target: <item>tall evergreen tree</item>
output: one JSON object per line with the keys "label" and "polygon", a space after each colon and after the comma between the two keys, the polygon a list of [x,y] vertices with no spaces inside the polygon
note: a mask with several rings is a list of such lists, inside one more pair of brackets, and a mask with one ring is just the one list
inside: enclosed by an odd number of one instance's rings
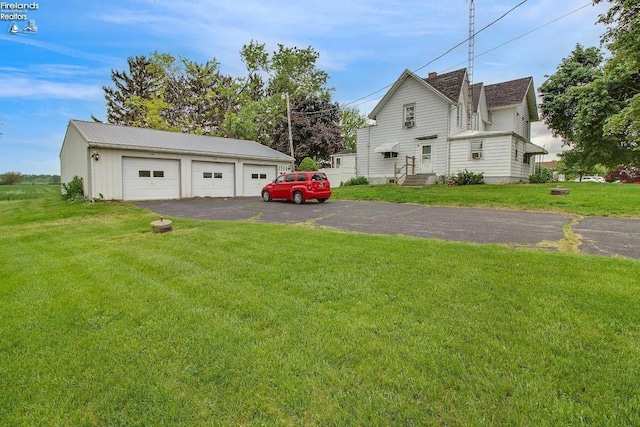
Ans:
{"label": "tall evergreen tree", "polygon": [[145,122],[147,113],[146,104],[162,100],[163,87],[161,76],[158,71],[153,69],[151,60],[144,56],[128,57],[129,72],[112,70],[111,77],[115,87],[103,87],[107,104],[107,121],[114,124],[129,125],[139,124]]}

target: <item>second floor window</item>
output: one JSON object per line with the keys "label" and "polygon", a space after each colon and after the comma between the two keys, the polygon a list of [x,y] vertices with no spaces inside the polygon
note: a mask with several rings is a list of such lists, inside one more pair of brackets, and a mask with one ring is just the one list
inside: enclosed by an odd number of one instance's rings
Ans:
{"label": "second floor window", "polygon": [[415,124],[415,104],[407,104],[409,105],[404,105],[403,110],[404,108],[404,118],[403,125],[405,128],[409,128],[414,126]]}

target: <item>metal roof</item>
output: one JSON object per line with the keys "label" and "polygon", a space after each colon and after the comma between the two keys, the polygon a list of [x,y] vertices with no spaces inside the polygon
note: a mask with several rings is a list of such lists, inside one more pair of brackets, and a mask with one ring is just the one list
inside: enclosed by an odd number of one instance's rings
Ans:
{"label": "metal roof", "polygon": [[130,150],[159,151],[188,154],[212,155],[230,157],[255,158],[291,162],[293,157],[253,141],[180,133],[133,127],[76,120],[70,120],[69,126],[74,126],[91,147],[99,147]]}

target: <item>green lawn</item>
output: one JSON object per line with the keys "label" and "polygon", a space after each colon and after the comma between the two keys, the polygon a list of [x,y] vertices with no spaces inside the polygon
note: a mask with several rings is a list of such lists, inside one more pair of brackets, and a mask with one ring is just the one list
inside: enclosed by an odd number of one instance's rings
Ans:
{"label": "green lawn", "polygon": [[38,197],[0,202],[0,425],[530,425],[640,426],[640,262],[634,260],[399,237],[356,234],[298,226],[176,219],[172,233],[152,234],[149,223],[158,216],[125,203],[73,204],[60,200],[56,190]]}
{"label": "green lawn", "polygon": [[40,198],[47,195],[60,194],[61,188],[60,184],[50,184],[46,185],[42,184],[19,184],[17,185],[0,185],[0,201],[13,200],[18,200]]}
{"label": "green lawn", "polygon": [[[550,184],[494,185],[454,186],[434,185],[421,188],[402,187],[395,185],[380,185],[339,187],[334,189],[333,199],[378,200],[405,203],[417,203],[438,206],[457,206],[536,210],[573,213],[585,216],[603,216],[640,217],[640,185],[563,182]],[[563,196],[550,196],[550,189],[558,186],[569,188],[571,194]]]}

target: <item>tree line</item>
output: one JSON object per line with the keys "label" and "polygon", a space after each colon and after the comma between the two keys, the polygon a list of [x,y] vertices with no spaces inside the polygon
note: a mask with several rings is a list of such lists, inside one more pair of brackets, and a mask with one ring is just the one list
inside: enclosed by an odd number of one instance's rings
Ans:
{"label": "tree line", "polygon": [[114,124],[256,141],[284,153],[290,154],[287,97],[290,103],[292,135],[296,164],[306,157],[322,160],[345,148],[355,149],[357,129],[366,123],[366,118],[355,108],[346,108],[331,100],[332,88],[328,88],[328,74],[316,66],[320,55],[311,47],[301,49],[296,47],[290,48],[280,44],[275,52],[268,53],[264,44],[252,41],[241,48],[240,57],[246,68],[246,74],[238,78],[223,74],[215,58],[203,63],[165,53],[154,52],[147,56],[143,55],[128,58],[128,71],[111,70],[112,87],[103,87],[107,104],[107,122]]}
{"label": "tree line", "polygon": [[[601,45],[611,53],[606,60],[602,50],[596,47],[587,47],[577,44],[570,56],[562,60],[555,73],[541,85],[539,92],[542,97],[541,110],[542,119],[556,137],[560,137],[569,150],[560,154],[565,167],[581,175],[590,173],[597,165],[602,165],[610,170],[640,167],[640,39],[640,2],[636,0],[607,0],[612,4],[607,13],[600,16],[598,22],[606,25],[607,29],[601,39]],[[595,5],[604,0],[594,0]]]}

